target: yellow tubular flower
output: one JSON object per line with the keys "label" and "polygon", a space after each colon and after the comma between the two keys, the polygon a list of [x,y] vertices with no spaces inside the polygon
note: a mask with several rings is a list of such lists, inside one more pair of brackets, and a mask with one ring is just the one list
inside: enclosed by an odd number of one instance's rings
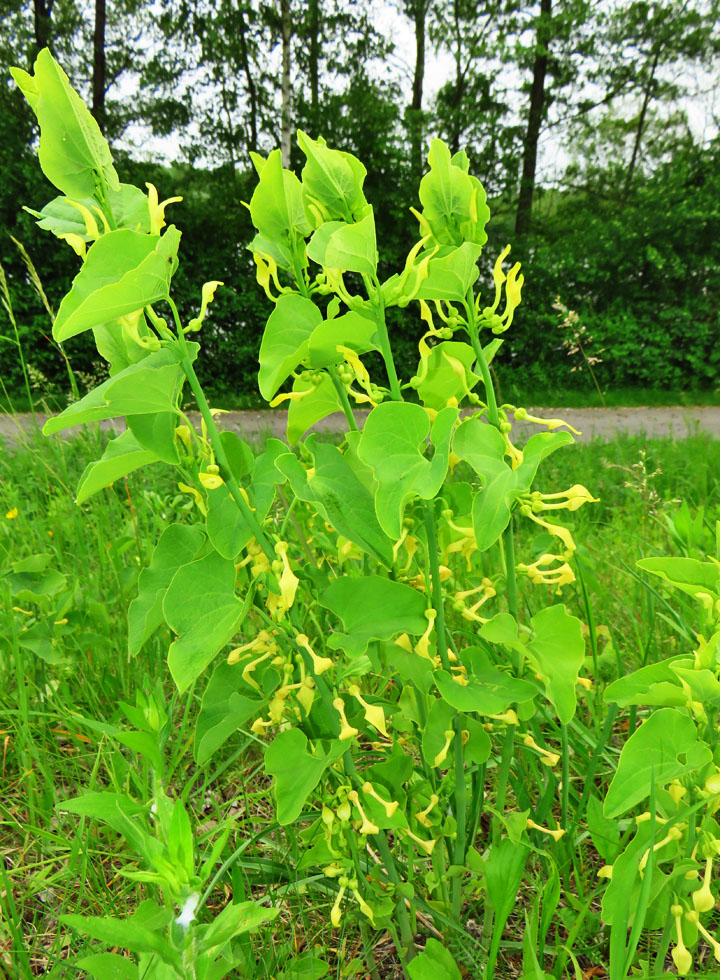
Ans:
{"label": "yellow tubular flower", "polygon": [[[599,502],[599,498],[594,498],[584,486],[577,484],[568,490],[553,494],[537,493],[532,495],[534,511],[558,509],[566,509],[572,511],[578,510],[583,504],[591,502]],[[558,503],[546,503],[550,500],[558,500]],[[559,498],[567,498],[562,500]]]}
{"label": "yellow tubular flower", "polygon": [[389,802],[382,799],[370,782],[366,781],[362,787],[363,792],[367,795],[373,798],[384,807],[388,819],[391,818],[399,806],[399,801],[393,801]]}
{"label": "yellow tubular flower", "polygon": [[512,709],[508,709],[507,711],[501,714],[487,716],[493,719],[504,723],[508,725],[519,726],[519,720],[516,712]]}
{"label": "yellow tubular flower", "polygon": [[86,236],[95,242],[99,238],[101,234],[94,216],[90,210],[84,205],[69,198],[65,198],[66,202],[79,211],[85,223],[86,232]]}
{"label": "yellow tubular flower", "polygon": [[181,441],[188,454],[191,454],[193,446],[192,441],[191,431],[188,425],[183,424],[175,427],[175,437]]}
{"label": "yellow tubular flower", "polygon": [[433,766],[437,768],[441,766],[445,761],[455,733],[453,730],[448,730],[444,732],[445,742],[442,748],[436,755],[433,761]]}
{"label": "yellow tubular flower", "polygon": [[422,637],[417,642],[414,649],[417,654],[425,659],[432,661],[433,659],[430,655],[429,651],[430,643],[430,635],[432,631],[437,614],[435,609],[431,608],[425,610],[425,616],[428,621],[428,625]]}
{"label": "yellow tubular flower", "polygon": [[571,554],[577,549],[569,529],[561,525],[555,525],[543,520],[533,513],[531,507],[528,505],[520,508],[520,513],[546,529],[550,533],[558,537],[565,546],[567,551]]}
{"label": "yellow tubular flower", "polygon": [[254,733],[259,735],[263,735],[267,727],[272,727],[273,723],[270,719],[266,722],[259,718],[253,722],[250,730]]}
{"label": "yellow tubular flower", "polygon": [[[275,261],[271,256],[267,256],[261,253],[254,252],[253,257],[256,267],[256,280],[271,301],[275,303],[281,294],[288,291],[280,285]],[[278,292],[278,296],[274,296],[270,289],[270,285],[271,279],[274,284]]]}
{"label": "yellow tubular flower", "polygon": [[677,939],[676,944],[671,953],[673,961],[680,976],[684,976],[691,970],[693,963],[693,957],[685,946],[682,933],[681,920],[683,912],[682,906],[674,904],[671,908],[671,913],[675,919],[676,925],[676,933]]}
{"label": "yellow tubular flower", "polygon": [[117,318],[121,328],[123,339],[144,349],[151,350],[156,350],[160,349],[160,341],[155,335],[141,336],[139,330],[143,310],[141,309]]}
{"label": "yellow tubular flower", "polygon": [[537,824],[532,819],[528,818],[526,825],[526,829],[533,829],[552,837],[556,843],[563,837],[566,831],[563,829],[550,829]]}
{"label": "yellow tubular flower", "polygon": [[284,689],[280,689],[269,702],[268,709],[268,715],[271,722],[276,725],[282,724],[281,723],[287,707],[286,701],[287,693]]}
{"label": "yellow tubular flower", "polygon": [[253,660],[245,666],[242,672],[242,676],[244,681],[259,691],[260,689],[259,685],[251,675],[255,670],[259,664],[263,662],[273,655],[274,651],[270,650]]}
{"label": "yellow tubular flower", "polygon": [[202,496],[198,490],[182,482],[178,482],[178,488],[183,492],[192,495],[198,508],[204,516],[207,516],[207,509]]}
{"label": "yellow tubular flower", "polygon": [[416,835],[410,830],[403,828],[403,832],[406,836],[414,841],[429,857],[432,853],[436,843],[436,839],[424,840]]}
{"label": "yellow tubular flower", "polygon": [[598,878],[603,878],[612,879],[613,869],[613,865],[605,865],[598,870],[597,875]]}
{"label": "yellow tubular flower", "polygon": [[413,651],[412,643],[407,633],[404,633],[398,636],[393,644],[398,646],[402,649],[411,654]]}
{"label": "yellow tubular flower", "polygon": [[463,666],[461,667],[451,667],[452,675],[452,680],[460,686],[468,686],[469,681],[468,680],[466,668]]}
{"label": "yellow tubular flower", "polygon": [[401,537],[393,544],[393,562],[395,562],[400,549],[405,541],[409,533],[409,529],[406,527],[402,529]]}
{"label": "yellow tubular flower", "polygon": [[217,489],[224,484],[224,480],[218,473],[212,472],[202,472],[198,474],[199,480],[204,487],[209,490]]}
{"label": "yellow tubular flower", "polygon": [[[407,574],[411,566],[414,555],[416,554],[419,548],[418,539],[412,535],[408,535],[404,541],[404,545],[408,558],[405,568],[401,570],[401,574]],[[441,566],[440,570],[441,580],[442,582],[443,567]]]}
{"label": "yellow tubular flower", "polygon": [[702,886],[692,894],[692,898],[694,909],[700,914],[710,911],[715,905],[715,899],[712,894],[710,887],[710,881],[713,861],[712,857],[707,857]]}
{"label": "yellow tubular flower", "polygon": [[541,755],[541,763],[550,766],[554,766],[558,764],[560,757],[557,753],[552,752],[538,745],[530,734],[526,734],[523,739],[523,744],[527,747],[534,749]]}
{"label": "yellow tubular flower", "polygon": [[396,284],[386,301],[386,305],[391,305],[399,300],[403,301],[412,299],[427,275],[427,261],[423,260],[416,265],[416,257],[429,240],[429,236],[426,235],[419,240],[408,253],[403,271],[400,275]]}
{"label": "yellow tubular flower", "polygon": [[221,281],[210,281],[203,284],[201,295],[201,308],[197,317],[193,318],[188,322],[187,329],[192,331],[199,330],[200,327],[206,316],[208,306],[213,301],[217,288],[225,283]]}
{"label": "yellow tubular flower", "polygon": [[298,701],[301,705],[307,717],[309,715],[314,701],[315,693],[314,682],[312,677],[306,677],[303,682],[296,696]]}
{"label": "yellow tubular flower", "polygon": [[501,433],[505,446],[505,454],[510,460],[512,470],[519,468],[525,458],[522,450],[518,449],[511,441],[507,432],[501,432]]}
{"label": "yellow tubular flower", "polygon": [[509,243],[501,252],[496,260],[493,270],[493,276],[495,291],[494,303],[490,310],[493,314],[497,311],[501,299],[502,291],[502,284],[506,281],[506,277],[502,268],[502,264],[511,250],[511,246]]}
{"label": "yellow tubular flower", "polygon": [[305,650],[311,658],[313,665],[314,673],[320,674],[333,667],[333,661],[329,658],[320,656],[315,653],[310,644],[309,639],[305,634],[298,634],[296,637],[297,644]]}
{"label": "yellow tubular flower", "polygon": [[654,845],[651,850],[649,847],[643,854],[639,863],[639,870],[642,875],[647,864],[652,849],[653,853],[673,841],[679,840],[682,836],[682,830],[677,826],[672,826],[665,837]]}
{"label": "yellow tubular flower", "polygon": [[[720,772],[717,772],[708,777],[705,783],[705,788],[707,792],[713,795],[720,793]],[[686,792],[685,787],[679,787],[685,792]]]}
{"label": "yellow tubular flower", "polygon": [[502,327],[493,327],[493,333],[501,333],[508,329],[512,322],[514,317],[514,312],[521,302],[521,292],[524,281],[524,277],[520,272],[520,263],[516,263],[511,269],[508,275],[505,286],[506,302],[506,308],[502,316]]}
{"label": "yellow tubular flower", "polygon": [[[97,216],[101,219],[103,226],[104,232],[109,232],[111,229],[107,218],[103,211],[96,205],[94,204],[90,206]],[[139,223],[138,226],[139,229]]]}
{"label": "yellow tubular flower", "polygon": [[333,700],[333,705],[340,716],[341,722],[341,731],[339,737],[340,740],[348,740],[358,735],[359,733],[357,729],[349,725],[345,713],[344,701],[339,697]]}
{"label": "yellow tubular flower", "polygon": [[410,207],[409,210],[418,221],[420,228],[420,232],[423,237],[428,239],[432,237],[432,230],[429,223],[422,213],[418,212],[414,207]]}
{"label": "yellow tubular flower", "polygon": [[327,284],[351,310],[362,306],[364,301],[359,297],[353,297],[348,291],[345,285],[342,270],[335,268],[322,267],[325,275]]}
{"label": "yellow tubular flower", "polygon": [[[650,811],[645,811],[635,817],[635,821],[637,825],[652,820],[652,815]],[[656,814],[655,819],[656,823],[660,824],[664,824],[668,822],[668,818],[663,818]]]}
{"label": "yellow tubular flower", "polygon": [[386,738],[389,738],[386,726],[386,722],[384,712],[381,706],[377,705],[373,705],[364,700],[361,694],[360,689],[357,685],[353,685],[348,688],[348,693],[357,700],[364,710],[365,719]]}
{"label": "yellow tubular flower", "polygon": [[14,507],[8,511],[5,515],[5,519],[10,520],[18,519],[19,511],[17,507]]}
{"label": "yellow tubular flower", "polygon": [[64,233],[57,236],[60,240],[65,240],[72,248],[79,257],[83,259],[85,258],[87,249],[85,240],[82,236],[72,233]]}
{"label": "yellow tubular flower", "polygon": [[158,193],[154,185],[150,183],[145,183],[148,190],[148,205],[150,216],[150,233],[154,235],[159,235],[166,223],[165,218],[165,209],[169,204],[183,201],[183,197],[173,197],[164,201],[159,203]]}
{"label": "yellow tubular flower", "polygon": [[695,923],[699,931],[708,943],[713,949],[713,954],[716,961],[720,963],[720,944],[708,931],[699,920]]}
{"label": "yellow tubular flower", "polygon": [[353,790],[348,793],[348,797],[353,803],[360,814],[362,822],[358,832],[363,836],[372,835],[379,833],[379,827],[367,817],[360,803],[358,794],[356,790]]}
{"label": "yellow tubular flower", "polygon": [[443,517],[448,527],[452,530],[464,537],[468,537],[473,535],[474,531],[472,526],[459,526],[454,520],[453,514],[451,510],[443,511]]}
{"label": "yellow tubular flower", "polygon": [[459,553],[465,559],[467,570],[471,571],[472,566],[471,561],[471,556],[477,549],[477,545],[474,533],[471,534],[459,540],[448,545],[444,552],[447,557],[454,553]]}
{"label": "yellow tubular flower", "polygon": [[283,565],[283,570],[279,584],[282,598],[285,610],[289,609],[293,605],[299,581],[293,572],[287,556],[288,544],[283,541],[278,541],[275,546],[275,551],[282,561]]}
{"label": "yellow tubular flower", "polygon": [[429,829],[431,827],[431,823],[428,819],[429,814],[439,802],[438,794],[432,793],[429,799],[429,805],[422,811],[415,814],[415,818],[424,826]]}
{"label": "yellow tubular flower", "polygon": [[546,425],[550,431],[564,426],[576,435],[581,435],[581,432],[568,423],[561,419],[557,418],[546,419],[529,414],[525,408],[519,407],[517,408],[509,406],[514,415],[516,420],[529,422],[541,425]]}
{"label": "yellow tubular flower", "polygon": [[375,927],[374,914],[372,910],[362,897],[357,887],[353,887],[351,891],[356,900],[361,911],[369,920],[372,926]]}
{"label": "yellow tubular flower", "polygon": [[[550,553],[542,555],[536,562],[529,565],[522,563],[517,564],[518,571],[525,572],[528,576],[533,585],[555,585],[559,591],[565,585],[575,581],[575,575],[568,563],[563,561],[562,557]],[[548,566],[556,560],[562,563],[554,568]]]}
{"label": "yellow tubular flower", "polygon": [[351,369],[359,384],[369,393],[371,380],[368,372],[357,353],[353,350],[343,345],[337,345],[335,350],[342,355],[345,361]]}
{"label": "yellow tubular flower", "polygon": [[299,402],[308,396],[314,394],[316,389],[311,387],[301,391],[295,391],[283,393],[275,396],[269,403],[269,408],[274,408],[286,401],[289,401],[295,403]]}
{"label": "yellow tubular flower", "polygon": [[333,927],[338,928],[340,925],[342,917],[341,906],[342,899],[346,890],[347,885],[341,885],[330,913],[330,917]]}

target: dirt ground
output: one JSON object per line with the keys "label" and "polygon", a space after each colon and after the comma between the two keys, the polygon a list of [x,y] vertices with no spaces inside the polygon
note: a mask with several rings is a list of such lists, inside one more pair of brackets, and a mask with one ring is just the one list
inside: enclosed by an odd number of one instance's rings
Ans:
{"label": "dirt ground", "polygon": [[[596,439],[609,440],[619,434],[644,435],[650,438],[669,438],[681,439],[691,435],[706,434],[709,438],[720,439],[720,406],[685,407],[552,409],[536,408],[527,411],[544,418],[561,418],[582,432],[577,441]],[[263,437],[270,435],[284,437],[285,411],[234,411],[218,416],[218,423],[222,428],[234,430],[246,438]],[[16,416],[0,415],[0,437],[15,442],[19,427],[25,430],[31,429],[34,423],[31,414],[21,414]],[[326,419],[315,427],[320,431],[332,432],[345,431],[345,418],[339,413]],[[540,430],[533,424],[516,422],[513,430],[516,435],[526,436]],[[104,428],[120,431],[124,426],[120,419],[99,423]],[[368,411],[357,410],[356,415],[361,426]],[[42,426],[48,416],[37,415],[37,423]],[[75,430],[69,429],[62,435],[72,435]]]}

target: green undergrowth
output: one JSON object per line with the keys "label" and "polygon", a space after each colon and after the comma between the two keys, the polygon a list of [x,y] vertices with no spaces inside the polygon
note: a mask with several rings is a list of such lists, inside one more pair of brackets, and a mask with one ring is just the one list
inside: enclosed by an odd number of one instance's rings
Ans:
{"label": "green undergrowth", "polygon": [[[49,554],[48,569],[62,569],[66,578],[57,594],[68,596],[47,636],[38,638],[34,649],[19,644],[9,600],[4,596],[0,654],[0,742],[3,791],[0,800],[0,971],[10,978],[76,976],[65,962],[97,948],[58,923],[58,915],[80,909],[87,915],[131,915],[145,896],[144,886],[117,873],[132,857],[122,837],[90,820],[57,810],[63,801],[94,790],[125,790],[142,802],[150,793],[148,764],[102,732],[102,724],[122,723],[118,703],[160,686],[174,727],[169,763],[171,793],[181,793],[198,820],[200,837],[233,816],[234,822],[208,902],[211,909],[250,894],[269,893],[282,910],[279,918],[254,937],[244,977],[290,980],[314,975],[282,971],[299,952],[311,964],[316,954],[328,962],[332,977],[367,977],[362,936],[355,926],[333,932],[328,919],[331,901],[307,872],[296,871],[294,833],[277,834],[267,780],[253,734],[238,732],[205,770],[195,768],[190,744],[200,696],[178,696],[164,661],[170,635],[162,632],[132,661],[127,660],[125,610],[161,531],[170,522],[183,522],[194,505],[162,464],[131,475],[77,507],[72,499],[87,459],[98,457],[105,436],[89,427],[79,437],[62,441],[32,434],[14,446],[4,445],[0,461],[0,551],[4,567],[29,555]],[[602,865],[602,817],[595,811],[590,838],[579,818],[591,797],[602,800],[617,754],[613,736],[635,721],[625,710],[609,721],[601,690],[612,678],[689,646],[691,618],[680,601],[660,589],[636,569],[637,558],[663,553],[701,557],[713,548],[714,522],[720,515],[720,443],[693,437],[679,442],[624,438],[578,445],[574,453],[552,457],[545,475],[549,485],[570,485],[585,478],[599,502],[573,515],[579,547],[577,582],[565,588],[562,600],[592,628],[588,671],[596,680],[573,721],[566,803],[577,817],[558,854],[559,885],[553,953],[567,945],[574,959],[564,955],[568,977],[607,963],[608,937],[599,920],[597,869]],[[500,976],[519,976],[525,923],[522,912],[536,897],[530,892],[520,895],[500,946]],[[447,930],[444,940],[470,978],[479,954],[470,937]],[[392,979],[395,959],[390,937],[376,939],[377,977]],[[527,753],[511,780],[510,793],[521,804],[522,782],[540,779]],[[535,887],[547,889],[548,866],[539,851],[533,865]],[[543,546],[518,522],[519,550]],[[520,599],[532,613],[543,599],[525,587]],[[483,822],[475,845],[482,850]]]}

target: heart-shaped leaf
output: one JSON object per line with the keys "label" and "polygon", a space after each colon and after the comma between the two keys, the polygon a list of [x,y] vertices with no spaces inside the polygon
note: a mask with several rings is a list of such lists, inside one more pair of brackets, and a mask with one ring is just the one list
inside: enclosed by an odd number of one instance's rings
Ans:
{"label": "heart-shaped leaf", "polygon": [[178,637],[171,646],[168,655],[168,665],[179,691],[183,692],[194,681],[222,647],[231,639],[248,613],[252,596],[251,591],[243,603],[235,594],[235,564],[214,551],[204,557],[180,568],[173,578],[163,600],[163,613],[166,621]]}
{"label": "heart-shaped leaf", "polygon": [[605,798],[604,811],[607,818],[616,818],[648,796],[653,785],[658,789],[665,786],[672,780],[701,768],[711,761],[712,754],[708,746],[698,739],[696,723],[681,710],[669,707],[655,711],[631,736],[622,748],[616,771]]}

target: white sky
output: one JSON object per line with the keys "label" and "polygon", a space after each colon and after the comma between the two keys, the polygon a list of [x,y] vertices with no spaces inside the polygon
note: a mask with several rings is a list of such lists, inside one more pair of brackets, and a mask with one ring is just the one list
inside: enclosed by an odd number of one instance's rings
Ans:
{"label": "white sky", "polygon": [[[374,23],[379,30],[394,42],[395,49],[388,62],[377,67],[377,71],[389,74],[401,87],[406,101],[410,100],[415,52],[414,30],[411,22],[400,13],[395,4],[384,0],[364,0],[372,6]],[[680,104],[687,113],[690,126],[696,140],[704,142],[718,134],[716,120],[720,115],[720,98],[717,78],[699,69],[684,77],[693,95]],[[552,181],[560,176],[571,159],[561,126],[550,126],[541,133],[538,162],[538,181]],[[122,143],[144,156],[167,162],[181,158],[182,132],[167,138],[153,137],[145,127],[137,125],[129,129]],[[436,52],[427,40],[424,105],[428,109],[440,88],[454,73],[454,63],[450,52]],[[520,94],[523,78],[516,72],[508,78],[517,94],[517,112],[524,113],[526,96]],[[133,98],[135,84],[129,77],[120,82],[116,97]],[[271,54],[271,61],[279,67],[279,45]],[[599,0],[606,4],[613,0]]]}

